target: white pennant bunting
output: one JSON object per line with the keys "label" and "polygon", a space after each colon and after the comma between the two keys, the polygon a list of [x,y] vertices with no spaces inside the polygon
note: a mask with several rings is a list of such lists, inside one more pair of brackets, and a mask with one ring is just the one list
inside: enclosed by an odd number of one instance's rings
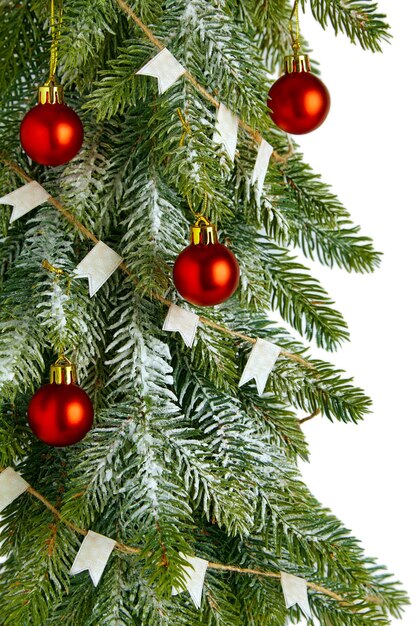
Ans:
{"label": "white pennant bunting", "polygon": [[89,292],[91,298],[109,278],[122,262],[124,260],[118,254],[103,242],[99,241],[77,266],[75,270],[76,277],[81,278],[88,278],[89,284]]}
{"label": "white pennant bunting", "polygon": [[186,310],[173,303],[170,305],[169,310],[164,322],[163,330],[168,331],[178,331],[181,335],[186,345],[190,348],[192,347],[196,333],[199,320],[199,316],[192,312]]}
{"label": "white pennant bunting", "polygon": [[[180,556],[188,562],[190,566],[184,566],[184,570],[187,579],[186,583],[186,587],[196,608],[200,609],[204,582],[208,565],[208,561],[197,557],[186,556],[180,552]],[[172,587],[172,596],[177,595],[184,590],[179,589]]]}
{"label": "white pennant bunting", "polygon": [[174,84],[186,71],[184,67],[180,64],[167,48],[164,48],[154,57],[139,70],[135,73],[139,75],[149,75],[157,78],[159,93],[162,94]]}
{"label": "white pennant bunting", "polygon": [[259,395],[263,394],[268,378],[281,351],[280,347],[272,343],[258,338],[251,352],[241,377],[239,384],[240,387],[253,379],[255,379]]}
{"label": "white pennant bunting", "polygon": [[0,198],[0,204],[9,204],[13,206],[13,210],[10,219],[10,224],[33,209],[47,201],[52,196],[40,185],[35,181],[31,181],[31,182]]}
{"label": "white pennant bunting", "polygon": [[265,178],[268,168],[270,158],[273,151],[273,147],[266,141],[263,138],[259,146],[256,160],[252,176],[251,185],[257,185],[257,192],[256,194],[258,203],[260,200]]}
{"label": "white pennant bunting", "polygon": [[88,571],[95,587],[99,582],[116,543],[116,541],[112,540],[107,537],[89,530],[80,547],[70,571],[70,575],[75,575],[84,571]]}
{"label": "white pennant bunting", "polygon": [[306,580],[285,572],[280,572],[282,588],[285,600],[286,608],[289,608],[295,605],[299,605],[299,606],[307,618],[311,618],[311,614],[307,591],[307,584]]}
{"label": "white pennant bunting", "polygon": [[10,467],[7,467],[4,471],[0,473],[0,512],[4,509],[18,497],[28,489],[29,485],[21,476]]}
{"label": "white pennant bunting", "polygon": [[235,115],[226,107],[221,103],[218,109],[216,118],[215,131],[213,138],[213,141],[218,144],[223,144],[232,161],[234,161],[237,141],[239,118]]}

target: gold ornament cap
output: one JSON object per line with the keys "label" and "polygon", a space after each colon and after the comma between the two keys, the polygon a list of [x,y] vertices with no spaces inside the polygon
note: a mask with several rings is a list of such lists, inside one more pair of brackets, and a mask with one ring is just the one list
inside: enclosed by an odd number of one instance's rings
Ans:
{"label": "gold ornament cap", "polygon": [[61,384],[76,384],[77,382],[76,368],[71,362],[65,355],[61,354],[58,358],[56,362],[50,367],[50,383]]}
{"label": "gold ornament cap", "polygon": [[51,77],[43,86],[38,87],[38,104],[64,104],[64,93],[62,85],[56,85],[55,77]]}
{"label": "gold ornament cap", "polygon": [[218,243],[217,229],[215,225],[209,222],[207,218],[203,216],[198,216],[196,223],[192,226],[190,232],[190,236],[191,244],[197,245],[202,244]]}
{"label": "gold ornament cap", "polygon": [[285,72],[287,74],[302,72],[310,72],[311,68],[310,63],[309,56],[304,54],[294,53],[296,54],[285,56],[284,60]]}

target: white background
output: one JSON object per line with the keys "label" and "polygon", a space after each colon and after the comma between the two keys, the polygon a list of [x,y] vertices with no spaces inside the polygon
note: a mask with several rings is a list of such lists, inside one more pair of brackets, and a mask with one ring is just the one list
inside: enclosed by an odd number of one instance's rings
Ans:
{"label": "white background", "polygon": [[393,619],[393,625],[418,626],[416,481],[417,477],[417,339],[417,268],[416,241],[418,228],[416,186],[418,175],[416,148],[418,139],[417,50],[414,44],[418,22],[417,0],[398,2],[380,0],[379,9],[388,15],[394,39],[390,45],[384,45],[383,54],[373,54],[353,45],[341,33],[336,39],[331,27],[326,32],[308,15],[301,17],[301,28],[312,49],[311,56],[320,62],[323,80],[331,91],[332,109],[321,129],[297,139],[308,163],[330,183],[364,233],[373,237],[377,249],[384,252],[382,267],[372,275],[357,275],[313,265],[315,274],[327,289],[348,322],[352,340],[335,354],[325,356],[355,377],[355,383],[364,388],[374,401],[373,412],[359,425],[332,424],[325,418],[319,417],[303,425],[312,451],[310,462],[301,467],[306,482],[318,499],[330,508],[360,538],[368,555],[375,556],[402,580],[412,600],[401,622]]}

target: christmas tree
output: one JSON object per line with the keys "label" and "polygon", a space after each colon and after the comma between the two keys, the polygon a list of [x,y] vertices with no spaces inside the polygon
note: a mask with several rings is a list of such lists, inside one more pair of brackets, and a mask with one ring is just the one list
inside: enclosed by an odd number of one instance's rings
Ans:
{"label": "christmas tree", "polygon": [[[322,286],[295,256],[297,251],[328,266],[359,272],[373,272],[381,258],[331,191],[307,165],[280,118],[268,114],[275,104],[270,79],[288,55],[286,77],[316,77],[318,66],[299,53],[308,49],[298,32],[298,3],[274,2],[110,0],[23,1],[0,3],[0,132],[0,330],[0,486],[1,532],[0,613],[3,625],[70,625],[273,626],[297,622],[305,615],[313,623],[330,626],[384,625],[400,615],[407,596],[380,564],[364,554],[357,539],[311,493],[300,477],[297,460],[309,458],[302,423],[313,416],[355,424],[367,414],[372,403],[344,372],[312,355],[316,346],[332,351],[349,338],[345,321]],[[300,1],[322,25],[375,52],[390,37],[385,19],[373,2]],[[229,280],[215,292],[208,276],[212,251],[219,250]],[[42,131],[59,119],[56,142],[46,145]],[[295,330],[301,340],[271,320],[271,310]],[[94,548],[78,552],[84,539]],[[235,258],[241,270],[236,289]],[[75,133],[72,145],[65,147],[70,131]],[[65,404],[66,430],[60,427]]]}

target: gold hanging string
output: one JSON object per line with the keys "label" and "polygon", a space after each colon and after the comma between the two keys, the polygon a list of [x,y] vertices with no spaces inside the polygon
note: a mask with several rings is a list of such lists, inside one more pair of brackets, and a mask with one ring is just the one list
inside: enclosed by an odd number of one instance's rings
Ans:
{"label": "gold hanging string", "polygon": [[54,266],[46,259],[45,258],[42,262],[42,267],[48,271],[54,274],[58,277],[59,276],[66,276],[67,278],[67,284],[66,295],[70,295],[71,289],[72,280],[70,274],[62,269]]}
{"label": "gold hanging string", "polygon": [[183,128],[183,131],[179,144],[181,148],[184,144],[187,134],[191,134],[191,129],[190,125],[186,120],[184,117],[180,108],[177,108],[177,113]]}
{"label": "gold hanging string", "polygon": [[207,212],[208,204],[208,196],[207,192],[205,192],[203,202],[203,206],[201,211],[197,212],[194,210],[192,201],[190,197],[190,194],[186,194],[186,196],[190,210],[196,219],[200,219],[204,217]]}
{"label": "gold hanging string", "polygon": [[187,201],[189,206],[189,208],[193,215],[197,218],[199,218],[200,214],[201,213],[196,213],[196,212],[193,207],[193,204],[190,197],[190,194],[186,194]]}
{"label": "gold hanging string", "polygon": [[42,262],[42,267],[48,271],[57,275],[63,275],[66,273],[60,268],[58,268],[54,266],[46,259],[45,258]]}
{"label": "gold hanging string", "polygon": [[209,194],[205,193],[204,200],[203,210],[203,214],[206,214],[208,206],[208,195]]}
{"label": "gold hanging string", "polygon": [[[296,56],[299,52],[301,47],[300,42],[300,33],[299,10],[299,0],[295,0],[295,1],[289,20],[289,27],[292,43],[292,48]],[[292,21],[294,17],[295,21],[295,31],[294,33]]]}
{"label": "gold hanging string", "polygon": [[51,83],[55,83],[55,77],[58,59],[58,46],[62,25],[62,14],[63,8],[62,4],[63,0],[51,0],[50,7],[50,19],[51,35],[52,39],[50,57],[50,72],[48,82],[47,84]]}

